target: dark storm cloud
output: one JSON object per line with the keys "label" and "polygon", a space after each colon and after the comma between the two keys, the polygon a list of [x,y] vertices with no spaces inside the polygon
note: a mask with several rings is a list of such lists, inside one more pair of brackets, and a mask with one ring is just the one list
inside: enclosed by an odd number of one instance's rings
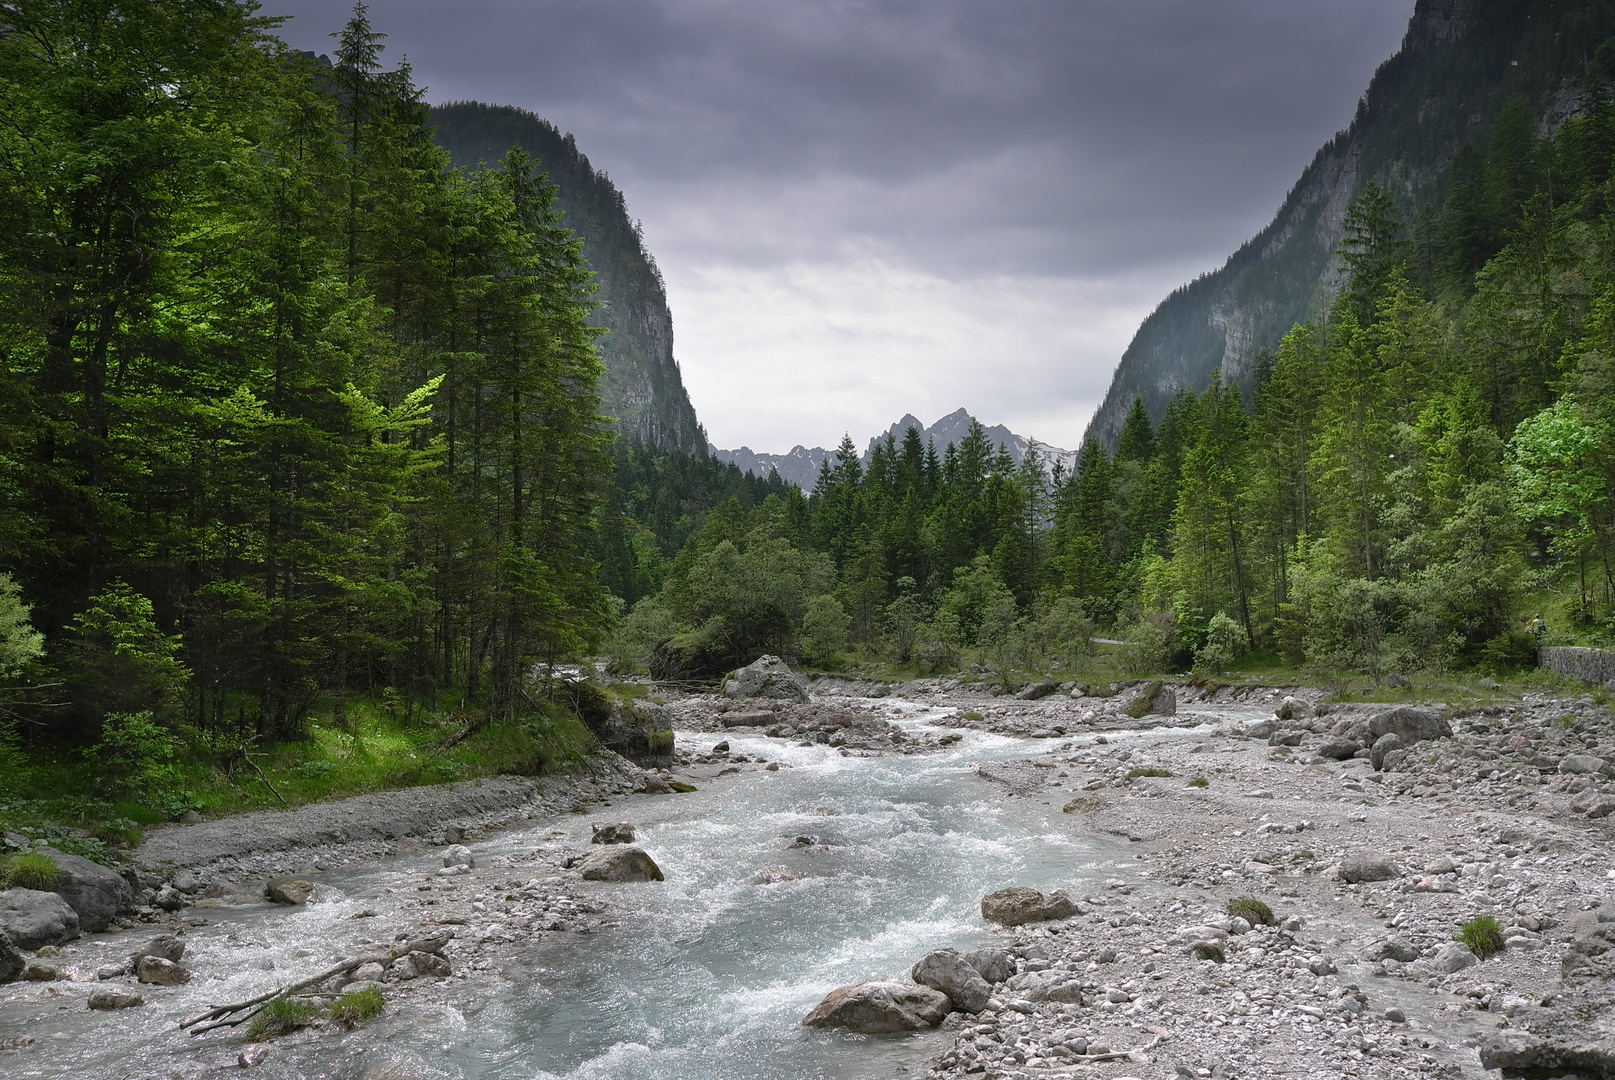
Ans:
{"label": "dark storm cloud", "polygon": [[[844,430],[862,439],[909,411],[929,421],[964,404],[981,416],[1058,445],[1074,445],[1136,323],[1175,285],[1216,265],[1267,221],[1316,148],[1348,120],[1375,66],[1396,49],[1414,0],[594,0],[374,0],[371,21],[388,35],[388,64],[407,54],[431,101],[472,99],[525,106],[577,135],[579,147],[621,187],[667,277],[685,380],[714,442],[784,451],[793,443],[832,445]],[[348,6],[312,0],[267,0],[265,13],[296,16],[282,33],[295,46],[329,52]]]}
{"label": "dark storm cloud", "polygon": [[[1318,143],[1347,121],[1374,65],[1394,51],[1412,0],[1120,0],[816,3],[699,0],[568,3],[377,0],[371,18],[389,36],[389,60],[406,53],[433,100],[470,97],[524,105],[556,121],[639,202],[650,190],[775,183],[811,198],[855,199],[843,208],[860,234],[891,244],[931,265],[1091,274],[1126,270],[1163,259],[1224,255],[1267,217]],[[326,49],[346,11],[330,3],[278,0],[264,11],[296,15],[284,34],[298,45]],[[858,189],[806,195],[804,182],[842,177],[925,196],[920,204],[857,206]],[[744,244],[729,255],[767,260],[785,254]],[[816,228],[808,242],[827,246],[845,238]],[[808,205],[793,212],[810,223],[824,208]]]}

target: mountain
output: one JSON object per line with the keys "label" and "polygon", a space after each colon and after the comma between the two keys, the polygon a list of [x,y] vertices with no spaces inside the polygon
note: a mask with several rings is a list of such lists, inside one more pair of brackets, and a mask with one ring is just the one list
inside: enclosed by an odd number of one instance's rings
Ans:
{"label": "mountain", "polygon": [[1400,49],[1376,71],[1350,125],[1317,152],[1269,225],[1231,256],[1224,266],[1172,292],[1143,323],[1121,359],[1111,386],[1085,435],[1113,447],[1135,395],[1142,398],[1153,420],[1159,422],[1169,399],[1182,389],[1201,391],[1216,373],[1250,393],[1258,358],[1298,322],[1314,320],[1327,311],[1341,285],[1339,249],[1346,208],[1370,181],[1390,192],[1405,220],[1415,220],[1423,207],[1439,208],[1451,187],[1454,160],[1465,145],[1480,148],[1509,101],[1524,101],[1540,134],[1548,134],[1607,86],[1615,50],[1615,2],[1600,0],[1418,0]]}
{"label": "mountain", "polygon": [[[709,447],[710,453],[720,461],[734,464],[742,470],[764,478],[773,470],[783,479],[810,492],[815,485],[822,463],[834,456],[835,451],[819,447],[809,448],[798,445],[786,454],[758,453],[745,446],[735,451]],[[917,428],[922,440],[933,444],[940,455],[949,444],[958,444],[965,438],[973,418],[966,409],[961,408],[928,426],[911,414],[907,414],[884,432],[871,438],[860,460],[867,466],[877,444],[889,436],[900,443],[909,427]],[[1023,460],[1032,440],[1014,433],[1002,424],[984,428],[992,446],[1006,448],[1017,465]],[[1050,468],[1061,460],[1068,472],[1074,464],[1077,452],[1038,443],[1039,450]]]}
{"label": "mountain", "polygon": [[833,456],[834,451],[818,447],[808,448],[797,444],[790,452],[783,454],[760,453],[743,446],[737,450],[723,450],[709,445],[711,455],[726,464],[734,464],[743,471],[765,479],[771,472],[777,472],[780,478],[810,492],[815,485],[822,463]]}
{"label": "mountain", "polygon": [[431,116],[436,142],[447,151],[456,166],[473,167],[482,162],[496,165],[510,147],[520,146],[535,158],[557,189],[557,206],[565,212],[564,224],[584,240],[584,252],[599,284],[592,324],[609,331],[599,344],[606,372],[600,388],[603,413],[616,419],[619,432],[664,450],[700,453],[706,442],[673,355],[673,329],[663,281],[652,255],[645,249],[639,227],[629,219],[622,192],[578,150],[572,133],[563,134],[548,121],[519,108],[458,101],[433,107]]}

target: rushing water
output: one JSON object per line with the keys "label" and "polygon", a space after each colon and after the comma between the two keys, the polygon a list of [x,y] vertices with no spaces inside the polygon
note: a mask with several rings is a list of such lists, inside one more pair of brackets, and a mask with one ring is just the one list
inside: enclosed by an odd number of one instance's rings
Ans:
{"label": "rushing water", "polygon": [[[640,841],[668,876],[664,884],[584,885],[625,912],[620,926],[588,934],[550,934],[496,954],[504,979],[453,1007],[403,1004],[353,1033],[298,1036],[278,1043],[258,1076],[355,1076],[380,1055],[410,1058],[421,1075],[508,1080],[851,1078],[920,1074],[939,1036],[863,1037],[803,1030],[797,1022],[831,987],[864,979],[900,977],[927,949],[976,946],[990,937],[977,909],[982,894],[1012,884],[1083,892],[1125,864],[1125,845],[1080,832],[1055,800],[1004,799],[1000,788],[974,775],[976,763],[1047,753],[1057,745],[973,732],[942,753],[863,758],[731,732],[732,750],[791,766],[727,779],[689,796],[628,798],[607,812],[634,821]],[[247,996],[343,951],[367,924],[346,920],[387,887],[412,888],[431,858],[423,854],[328,876],[341,897],[292,912],[242,911],[193,934],[187,963],[199,972],[230,972],[225,979],[166,992],[190,1009]],[[173,1030],[174,1007],[89,1016],[74,995],[75,1008],[30,1017],[38,1048],[0,1057],[1,1075],[133,1077],[203,1074],[234,1060],[235,1038],[193,1044]],[[480,859],[532,850],[535,834],[513,830],[475,846]],[[931,725],[939,712],[894,703],[891,718],[913,730]],[[577,842],[587,838],[587,819],[559,822]],[[784,867],[801,877],[762,885],[762,874]],[[681,732],[682,746],[706,746],[718,736]],[[820,837],[828,847],[791,848],[803,833]],[[0,1037],[21,1030],[0,1018]],[[127,951],[127,938],[107,951]]]}

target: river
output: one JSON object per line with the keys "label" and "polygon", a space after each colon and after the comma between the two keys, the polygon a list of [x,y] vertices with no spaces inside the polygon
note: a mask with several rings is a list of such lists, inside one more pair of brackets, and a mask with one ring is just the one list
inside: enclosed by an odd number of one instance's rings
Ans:
{"label": "river", "polygon": [[[976,764],[1050,753],[1059,743],[966,731],[962,741],[939,753],[846,758],[828,746],[792,746],[757,735],[727,734],[733,753],[779,761],[788,768],[725,778],[690,795],[621,798],[607,811],[500,833],[474,846],[481,866],[516,857],[559,829],[576,845],[586,841],[590,821],[631,819],[641,845],[667,873],[663,884],[583,885],[622,912],[618,925],[587,934],[557,933],[502,947],[497,964],[452,1004],[401,1004],[352,1033],[306,1033],[279,1041],[256,1076],[353,1078],[389,1058],[410,1068],[382,1075],[518,1080],[757,1080],[921,1075],[942,1034],[876,1038],[803,1030],[797,1022],[832,987],[865,979],[899,977],[930,948],[972,948],[992,938],[977,909],[983,894],[1012,884],[1081,893],[1129,866],[1126,842],[1081,831],[1053,800],[1004,797],[1004,789],[975,775]],[[182,989],[157,992],[163,1005],[108,1015],[72,1008],[31,1007],[27,1029],[44,1045],[25,1055],[0,1056],[0,1075],[107,1078],[211,1075],[240,1049],[234,1035],[196,1043],[173,1030],[177,1015],[241,997],[318,966],[356,933],[350,917],[391,890],[413,890],[435,863],[428,852],[334,871],[322,877],[322,899],[305,909],[255,908],[205,912],[213,921],[192,931],[186,961],[199,978]],[[951,711],[882,701],[891,719],[911,730],[927,728]],[[134,931],[86,944],[112,958],[146,935]],[[680,732],[680,746],[705,748],[720,736]],[[1181,738],[1186,732],[1167,730],[1115,739]],[[764,874],[784,868],[798,877],[764,884]],[[792,846],[799,835],[820,838],[811,847]],[[376,939],[394,927],[376,919]]]}

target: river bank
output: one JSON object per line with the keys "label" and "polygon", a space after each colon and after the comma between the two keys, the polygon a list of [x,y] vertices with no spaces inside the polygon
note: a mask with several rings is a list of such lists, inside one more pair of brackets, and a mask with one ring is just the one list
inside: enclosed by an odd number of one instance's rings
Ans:
{"label": "river bank", "polygon": [[[1483,1076],[1480,1052],[1525,1055],[1598,1035],[1578,1019],[1606,980],[1584,976],[1612,858],[1602,775],[1559,770],[1568,757],[1615,757],[1609,714],[1586,699],[1535,697],[1450,718],[1451,735],[1414,743],[1392,771],[1320,755],[1335,728],[1386,710],[1358,705],[1319,715],[1272,687],[1231,700],[1180,700],[1173,715],[1127,716],[1128,698],[1014,700],[930,684],[869,689],[846,682],[816,686],[813,715],[725,727],[734,704],[706,694],[672,698],[680,756],[666,776],[700,789],[689,795],[636,794],[647,774],[623,763],[574,780],[486,782],[160,830],[136,853],[144,872],[191,887],[188,906],[35,958],[67,978],[0,989],[0,1073],[69,1076],[202,1075],[233,1066],[245,1048],[233,1031],[187,1041],[172,1026],[185,1010],[263,990],[331,959],[399,938],[447,931],[449,975],[386,980],[387,1015],[351,1032],[318,1025],[273,1043],[259,1074],[355,1076],[690,1076],[739,1061],[755,1076],[1038,1076]],[[954,1014],[918,1039],[803,1033],[794,1024],[834,984],[900,976],[930,948],[992,943],[1014,950],[1019,970],[980,1015]],[[668,882],[624,886],[583,881],[568,864],[587,852],[593,825],[632,820]],[[128,976],[96,977],[159,928],[182,933],[195,981],[180,987],[134,987]],[[974,909],[983,894],[1010,884],[1069,891],[1080,913],[1058,922],[994,929]],[[1444,973],[1458,924],[1491,912],[1512,940],[1500,956]],[[262,880],[289,872],[315,883],[313,902],[295,909],[261,902]],[[147,1004],[109,1017],[83,1008],[95,988],[130,982]],[[1279,925],[1243,930],[1223,909],[1242,896],[1267,902]],[[464,842],[477,865],[444,877],[443,844]],[[1193,957],[1184,930],[1221,943],[1225,964]],[[1389,878],[1347,881],[1366,857],[1389,860]],[[1088,1060],[1143,1047],[1132,1059]]]}

